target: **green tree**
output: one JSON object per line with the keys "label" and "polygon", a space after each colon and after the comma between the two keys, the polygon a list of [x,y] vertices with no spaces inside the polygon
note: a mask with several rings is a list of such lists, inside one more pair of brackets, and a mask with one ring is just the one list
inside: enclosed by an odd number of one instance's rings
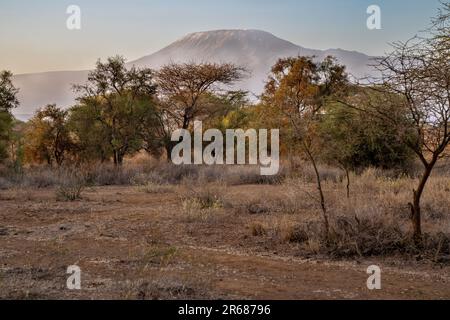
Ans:
{"label": "green tree", "polygon": [[12,73],[8,71],[1,71],[0,74],[0,161],[4,160],[9,156],[8,147],[11,137],[14,119],[11,113],[11,110],[19,105],[17,97],[18,89],[15,88],[12,82]]}
{"label": "green tree", "polygon": [[[324,147],[324,157],[332,162],[334,161],[352,170],[369,167],[378,167],[384,169],[402,169],[405,173],[410,166],[413,155],[411,151],[403,142],[399,137],[396,129],[389,123],[377,117],[370,116],[364,111],[369,108],[362,102],[361,107],[363,110],[357,110],[349,108],[344,105],[337,103],[330,104],[326,109],[326,114],[321,124],[321,134],[323,134],[323,140],[328,142]],[[404,121],[407,118],[406,109],[396,115],[392,111],[390,116],[402,117]],[[378,106],[379,110],[384,106]]]}
{"label": "green tree", "polygon": [[69,131],[67,127],[67,118],[68,112],[59,108],[54,105],[47,105],[46,107],[38,111],[34,117],[28,123],[25,133],[25,157],[28,162],[45,163],[51,166],[55,163],[59,166],[61,166],[72,148],[72,142]]}
{"label": "green tree", "polygon": [[[338,166],[345,171],[347,179],[347,197],[350,197],[350,171],[360,170],[369,167],[377,167],[385,169],[395,169],[406,173],[412,164],[413,154],[398,136],[396,129],[387,122],[376,117],[372,117],[362,110],[355,110],[339,103],[330,103],[325,109],[325,113],[320,123],[320,135],[323,142],[321,146],[320,157],[324,162]],[[396,115],[398,117],[406,118],[406,109]],[[369,108],[362,103],[361,108]],[[364,90],[358,87],[356,91]],[[393,111],[390,115],[394,116]]]}
{"label": "green tree", "polygon": [[[92,116],[96,123],[94,130],[102,130],[100,138],[106,138],[107,148],[104,144],[101,148],[102,156],[106,156],[109,148],[112,153],[114,164],[120,166],[123,162],[124,156],[132,154],[142,148],[142,132],[149,129],[150,118],[154,117],[156,112],[155,99],[156,86],[153,80],[153,71],[147,68],[139,69],[133,67],[127,69],[123,57],[117,56],[108,59],[105,63],[98,61],[95,70],[90,73],[87,84],[75,86],[75,90],[79,93],[78,99],[80,104],[77,108],[77,113],[84,113],[84,116]],[[85,135],[80,134],[77,140],[82,140]],[[84,140],[89,146],[90,141]]]}
{"label": "green tree", "polygon": [[11,131],[13,127],[13,124],[14,120],[12,116],[9,112],[4,111],[0,111],[0,162],[3,161],[8,158],[9,154],[8,146],[11,138]]}
{"label": "green tree", "polygon": [[24,145],[25,143],[24,134],[26,127],[26,123],[16,119],[14,119],[10,132],[9,137],[9,146],[8,144],[10,165],[11,165],[15,173],[21,173],[23,169],[24,159],[25,161],[24,154]]}
{"label": "green tree", "polygon": [[67,125],[73,139],[74,146],[73,155],[77,162],[83,163],[101,161],[99,162],[104,162],[112,158],[113,155],[112,148],[109,141],[109,135],[100,121],[97,120],[99,116],[97,108],[87,106],[86,104],[80,104],[73,107],[69,110],[69,113]]}
{"label": "green tree", "polygon": [[12,79],[12,73],[8,71],[2,71],[0,74],[0,111],[6,111],[8,112],[19,105],[19,102],[17,98],[18,89],[13,86]]}

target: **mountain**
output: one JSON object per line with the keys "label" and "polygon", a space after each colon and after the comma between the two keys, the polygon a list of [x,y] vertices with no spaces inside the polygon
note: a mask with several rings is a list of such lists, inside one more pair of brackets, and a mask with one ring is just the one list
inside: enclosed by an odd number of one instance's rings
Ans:
{"label": "mountain", "polygon": [[279,58],[299,55],[304,56],[316,56],[319,61],[329,55],[335,56],[339,61],[347,66],[351,74],[357,77],[363,77],[370,74],[370,57],[365,54],[337,49],[322,50],[307,49],[277,37],[270,33],[258,30],[217,30],[190,34],[155,53],[132,62],[135,66],[149,66],[157,68],[165,64],[169,61],[180,62],[192,61],[197,62],[231,62],[245,67],[251,71],[251,78],[241,83],[240,87],[259,95],[263,91],[264,84],[271,67]]}
{"label": "mountain", "polygon": [[59,72],[51,72],[16,75],[13,79],[14,84],[19,90],[18,98],[20,103],[19,107],[13,110],[13,114],[20,120],[28,120],[35,111],[37,109],[48,104],[56,104],[63,107],[68,107],[74,104],[75,98],[72,88],[72,84],[80,84],[86,82],[89,71],[63,71]]}
{"label": "mountain", "polygon": [[[373,74],[370,67],[371,57],[355,51],[348,51],[340,49],[316,50],[302,47],[277,37],[270,33],[258,30],[218,30],[212,31],[193,33],[186,36],[157,52],[128,63],[129,66],[158,68],[170,62],[231,62],[244,67],[250,71],[250,76],[238,84],[239,88],[250,91],[257,95],[261,93],[270,68],[279,58],[299,55],[308,56],[314,56],[319,60],[331,55],[337,58],[339,62],[346,65],[349,73],[358,78]],[[62,71],[54,72],[18,75],[14,77],[14,83],[20,89],[19,98],[22,105],[13,112],[19,118],[26,119],[39,107],[55,102],[58,106],[67,107],[73,104],[75,96],[71,88],[72,84],[86,82],[88,71]]]}

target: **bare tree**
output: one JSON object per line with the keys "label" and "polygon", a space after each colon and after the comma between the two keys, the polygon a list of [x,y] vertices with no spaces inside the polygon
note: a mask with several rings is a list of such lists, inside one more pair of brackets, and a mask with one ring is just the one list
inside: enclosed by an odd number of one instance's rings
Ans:
{"label": "bare tree", "polygon": [[[421,216],[421,199],[428,181],[436,164],[446,153],[450,140],[450,130],[449,126],[450,114],[450,13],[450,4],[444,4],[439,15],[434,21],[434,25],[428,38],[415,38],[405,42],[398,42],[393,45],[393,51],[385,57],[380,59],[377,67],[382,73],[381,79],[371,85],[369,89],[384,93],[384,101],[373,104],[370,113],[387,121],[397,128],[398,135],[408,147],[410,147],[420,160],[424,169],[420,178],[418,185],[413,191],[413,199],[410,204],[414,240],[418,245],[422,239]],[[398,110],[407,110],[407,117],[400,118],[394,116]],[[360,109],[357,102],[353,100],[343,102],[349,106]],[[386,105],[392,106],[391,112],[386,112]],[[365,99],[371,99],[367,95]]]}

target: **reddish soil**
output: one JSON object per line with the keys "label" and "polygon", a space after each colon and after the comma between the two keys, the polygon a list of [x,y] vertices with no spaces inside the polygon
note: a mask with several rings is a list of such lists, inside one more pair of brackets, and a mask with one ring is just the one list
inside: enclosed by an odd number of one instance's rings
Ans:
{"label": "reddish soil", "polygon": [[[83,194],[83,200],[72,202],[56,201],[54,190],[1,191],[0,196],[0,298],[51,299],[215,299],[219,298],[232,299],[450,299],[450,270],[448,266],[382,259],[335,261],[324,258],[297,256],[295,246],[275,245],[263,238],[253,237],[248,227],[251,216],[225,209],[220,218],[210,222],[187,221],[181,212],[180,187],[162,194],[148,194],[133,187],[103,187],[87,189]],[[382,289],[370,291],[366,286],[366,268],[374,263],[382,268]],[[67,290],[66,285],[68,265],[78,265],[81,269],[82,290]],[[231,194],[247,197],[250,193],[272,188],[271,186],[230,187]]]}

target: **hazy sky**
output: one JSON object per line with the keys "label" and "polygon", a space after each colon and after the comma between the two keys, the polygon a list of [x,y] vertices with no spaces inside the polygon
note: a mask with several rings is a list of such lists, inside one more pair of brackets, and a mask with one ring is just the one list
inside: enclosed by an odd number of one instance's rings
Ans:
{"label": "hazy sky", "polygon": [[[439,5],[439,0],[220,0],[95,0],[38,0],[0,0],[0,69],[8,69],[16,73],[63,70],[90,69],[97,59],[122,53],[129,61],[152,53],[191,32],[219,29],[261,29],[302,46],[316,49],[339,48],[359,51],[372,55],[381,55],[389,48],[386,43],[409,38],[429,25],[430,17],[434,16]],[[373,4],[380,5],[382,16],[382,30],[368,30],[366,26],[367,7]],[[78,5],[81,9],[81,30],[71,31],[66,28],[66,10],[69,5]]]}

